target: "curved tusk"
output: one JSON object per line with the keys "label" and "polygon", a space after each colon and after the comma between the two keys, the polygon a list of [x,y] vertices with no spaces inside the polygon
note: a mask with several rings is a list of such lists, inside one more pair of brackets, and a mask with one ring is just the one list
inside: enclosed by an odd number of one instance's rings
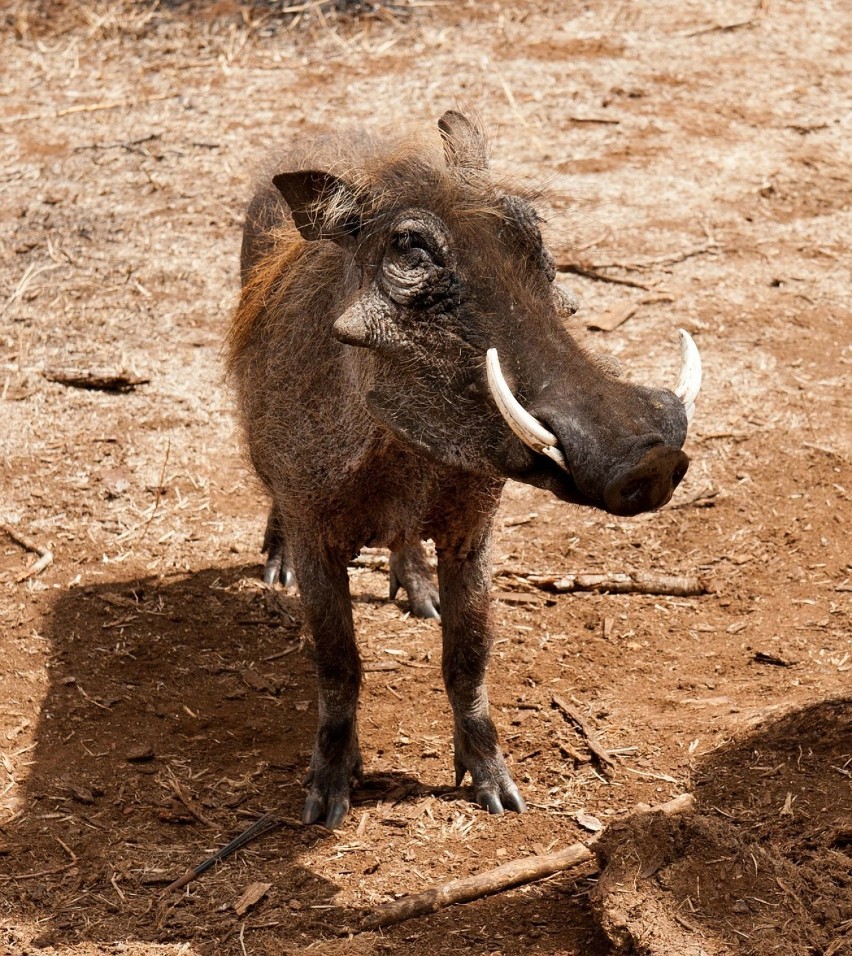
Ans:
{"label": "curved tusk", "polygon": [[696,345],[689,333],[683,329],[678,329],[681,339],[681,371],[674,393],[686,407],[688,411],[693,407],[700,390],[702,381],[702,365],[700,355]]}
{"label": "curved tusk", "polygon": [[570,468],[569,468],[564,455],[559,448],[552,446],[548,446],[541,449],[541,453],[548,457],[564,470],[570,474]]}
{"label": "curved tusk", "polygon": [[559,440],[519,403],[512,393],[502,373],[496,348],[489,348],[486,354],[486,368],[490,392],[502,416],[513,432],[523,443],[535,451],[548,457],[564,469],[568,470],[564,455],[557,446]]}

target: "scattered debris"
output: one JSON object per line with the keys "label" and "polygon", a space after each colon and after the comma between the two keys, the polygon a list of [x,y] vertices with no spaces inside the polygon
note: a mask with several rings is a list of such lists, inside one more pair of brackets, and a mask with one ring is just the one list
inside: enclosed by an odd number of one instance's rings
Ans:
{"label": "scattered debris", "polygon": [[554,694],[552,698],[552,703],[563,715],[574,723],[585,738],[588,748],[601,764],[611,767],[616,765],[616,762],[610,754],[600,743],[597,734],[576,707],[571,705],[558,695]]}
{"label": "scattered debris", "polygon": [[187,792],[187,791],[170,770],[167,784],[177,798],[196,820],[211,829],[218,829],[218,825],[207,817],[193,798]]}
{"label": "scattered debris", "polygon": [[[449,882],[386,904],[363,918],[361,930],[375,930],[435,912],[448,906],[471,901],[545,878],[581,864],[594,861],[595,855],[591,848],[600,837],[590,838],[588,843],[578,842],[560,851],[517,859],[491,870]],[[657,807],[637,808],[639,814],[657,813],[669,816],[687,813],[693,809],[694,800],[691,794],[681,795]]]}

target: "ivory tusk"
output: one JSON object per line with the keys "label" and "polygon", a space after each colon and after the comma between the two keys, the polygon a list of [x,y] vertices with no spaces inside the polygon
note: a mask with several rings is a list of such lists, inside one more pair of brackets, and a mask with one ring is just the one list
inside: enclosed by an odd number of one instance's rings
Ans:
{"label": "ivory tusk", "polygon": [[526,445],[535,451],[548,457],[564,469],[568,470],[564,455],[557,446],[558,442],[557,438],[520,404],[512,393],[502,373],[496,348],[487,349],[486,358],[487,378],[492,396],[505,421],[516,436]]}
{"label": "ivory tusk", "polygon": [[696,345],[689,333],[683,329],[678,329],[681,339],[681,367],[679,379],[675,388],[674,393],[686,407],[688,414],[693,407],[700,390],[702,381],[702,365],[700,355]]}

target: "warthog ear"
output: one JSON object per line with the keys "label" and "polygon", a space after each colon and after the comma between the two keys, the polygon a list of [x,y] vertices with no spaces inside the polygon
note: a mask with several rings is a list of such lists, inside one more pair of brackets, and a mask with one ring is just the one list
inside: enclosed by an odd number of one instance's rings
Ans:
{"label": "warthog ear", "polygon": [[446,162],[452,168],[473,171],[485,171],[488,167],[488,154],[487,145],[481,129],[473,122],[459,112],[450,110],[444,113],[437,123],[443,139]]}
{"label": "warthog ear", "polygon": [[342,180],[328,172],[313,170],[302,170],[277,174],[272,181],[289,206],[294,222],[302,237],[310,241],[329,240],[344,244],[348,244],[358,237],[361,229],[361,221],[355,196],[351,188]]}

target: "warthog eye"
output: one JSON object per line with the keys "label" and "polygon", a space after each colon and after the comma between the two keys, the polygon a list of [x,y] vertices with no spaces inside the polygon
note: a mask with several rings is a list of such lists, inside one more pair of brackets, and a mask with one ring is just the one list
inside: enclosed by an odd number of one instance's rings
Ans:
{"label": "warthog eye", "polygon": [[419,215],[411,215],[400,219],[390,231],[381,270],[382,283],[388,295],[399,304],[405,306],[428,306],[446,295],[453,278],[450,247],[442,224],[428,212],[424,211]]}
{"label": "warthog eye", "polygon": [[440,264],[439,259],[440,255],[437,245],[432,237],[420,232],[409,229],[404,229],[395,234],[392,241],[395,251],[407,258],[413,266],[425,265],[429,262]]}

